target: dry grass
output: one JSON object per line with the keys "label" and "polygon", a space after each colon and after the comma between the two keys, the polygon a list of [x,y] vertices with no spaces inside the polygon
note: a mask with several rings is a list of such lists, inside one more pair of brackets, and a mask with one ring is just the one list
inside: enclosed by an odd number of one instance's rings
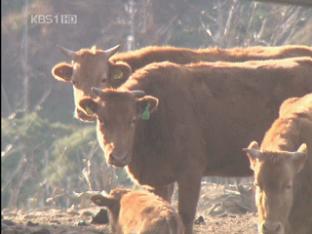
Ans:
{"label": "dry grass", "polygon": [[[212,183],[203,182],[200,199],[197,211],[197,217],[203,216],[204,223],[194,225],[194,233],[199,234],[204,234],[208,233],[215,234],[252,234],[256,233],[256,215],[253,204],[253,194],[249,183],[243,183],[239,189],[232,185],[220,185]],[[104,234],[109,233],[108,225],[98,225],[90,224],[92,217],[99,209],[90,205],[89,209],[81,209],[77,210],[73,209],[62,210],[58,209],[53,209],[26,211],[16,210],[3,210],[2,214],[5,220],[10,220],[17,224],[8,227],[2,226],[1,234],[7,234],[11,233],[20,234],[26,234],[42,233],[49,233],[43,230],[48,229],[50,234],[57,234],[61,233],[68,234],[80,233],[93,234],[100,233]],[[175,193],[173,203],[176,207],[177,202]],[[78,226],[78,223],[86,225]],[[37,225],[33,226],[30,222]]]}

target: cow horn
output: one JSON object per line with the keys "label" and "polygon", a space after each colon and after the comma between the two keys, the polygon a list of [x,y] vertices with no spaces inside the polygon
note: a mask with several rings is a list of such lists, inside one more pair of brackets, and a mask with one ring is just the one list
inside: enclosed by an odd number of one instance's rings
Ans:
{"label": "cow horn", "polygon": [[104,51],[104,52],[107,56],[108,58],[115,54],[119,49],[120,48],[120,44],[119,44],[115,46]]}
{"label": "cow horn", "polygon": [[305,143],[301,144],[299,148],[297,150],[298,153],[307,153],[307,145],[308,144]]}
{"label": "cow horn", "polygon": [[303,157],[307,154],[306,153],[300,152],[289,152],[289,155],[294,159],[298,158]]}
{"label": "cow horn", "polygon": [[248,153],[248,155],[254,158],[256,158],[260,159],[262,155],[261,151],[253,148],[243,148],[243,151],[247,153]]}
{"label": "cow horn", "polygon": [[297,151],[293,152],[289,152],[290,155],[294,158],[302,157],[306,155],[307,153],[307,146],[304,142],[303,144],[301,144]]}
{"label": "cow horn", "polygon": [[145,95],[145,92],[142,90],[134,90],[130,92],[134,95],[134,96],[139,98],[140,97],[141,97]]}
{"label": "cow horn", "polygon": [[76,54],[76,52],[69,49],[67,49],[58,45],[57,46],[61,51],[63,54],[73,59],[75,58]]}
{"label": "cow horn", "polygon": [[103,94],[104,93],[102,89],[96,87],[92,87],[91,90],[96,96],[99,96]]}

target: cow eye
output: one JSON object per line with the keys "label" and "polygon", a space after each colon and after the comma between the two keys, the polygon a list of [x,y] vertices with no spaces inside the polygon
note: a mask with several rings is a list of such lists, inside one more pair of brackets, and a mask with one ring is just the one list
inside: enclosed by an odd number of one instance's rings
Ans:
{"label": "cow eye", "polygon": [[106,83],[107,81],[107,77],[103,75],[100,80],[102,84],[103,83]]}
{"label": "cow eye", "polygon": [[292,188],[292,184],[288,183],[290,184],[287,184],[283,187],[286,189],[291,189]]}
{"label": "cow eye", "polygon": [[72,84],[75,86],[79,85],[78,84],[78,82],[74,80],[73,79]]}

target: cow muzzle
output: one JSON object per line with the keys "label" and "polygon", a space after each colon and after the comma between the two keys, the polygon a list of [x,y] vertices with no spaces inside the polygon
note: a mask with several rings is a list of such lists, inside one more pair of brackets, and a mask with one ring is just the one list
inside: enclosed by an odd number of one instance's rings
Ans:
{"label": "cow muzzle", "polygon": [[129,164],[130,162],[130,156],[129,158],[128,154],[120,154],[110,153],[108,159],[108,164],[118,167],[123,167]]}
{"label": "cow muzzle", "polygon": [[259,233],[262,234],[285,234],[285,232],[283,224],[280,222],[266,221],[261,224],[260,223],[259,229]]}

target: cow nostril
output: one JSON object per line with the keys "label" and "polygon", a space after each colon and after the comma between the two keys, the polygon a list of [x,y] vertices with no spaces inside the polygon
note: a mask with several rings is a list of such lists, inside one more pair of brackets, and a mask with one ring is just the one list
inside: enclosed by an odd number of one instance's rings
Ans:
{"label": "cow nostril", "polygon": [[281,224],[279,223],[277,223],[275,227],[275,230],[273,231],[277,232],[281,230]]}
{"label": "cow nostril", "polygon": [[114,155],[111,153],[110,152],[109,157],[112,161],[113,160],[115,159]]}
{"label": "cow nostril", "polygon": [[262,228],[263,226],[262,230],[263,228],[263,233],[268,233],[272,230],[270,230],[270,225],[267,223],[263,223]]}
{"label": "cow nostril", "polygon": [[262,227],[263,233],[278,233],[280,232],[282,228],[282,224],[278,222],[274,223],[276,222],[266,222],[262,224]]}

